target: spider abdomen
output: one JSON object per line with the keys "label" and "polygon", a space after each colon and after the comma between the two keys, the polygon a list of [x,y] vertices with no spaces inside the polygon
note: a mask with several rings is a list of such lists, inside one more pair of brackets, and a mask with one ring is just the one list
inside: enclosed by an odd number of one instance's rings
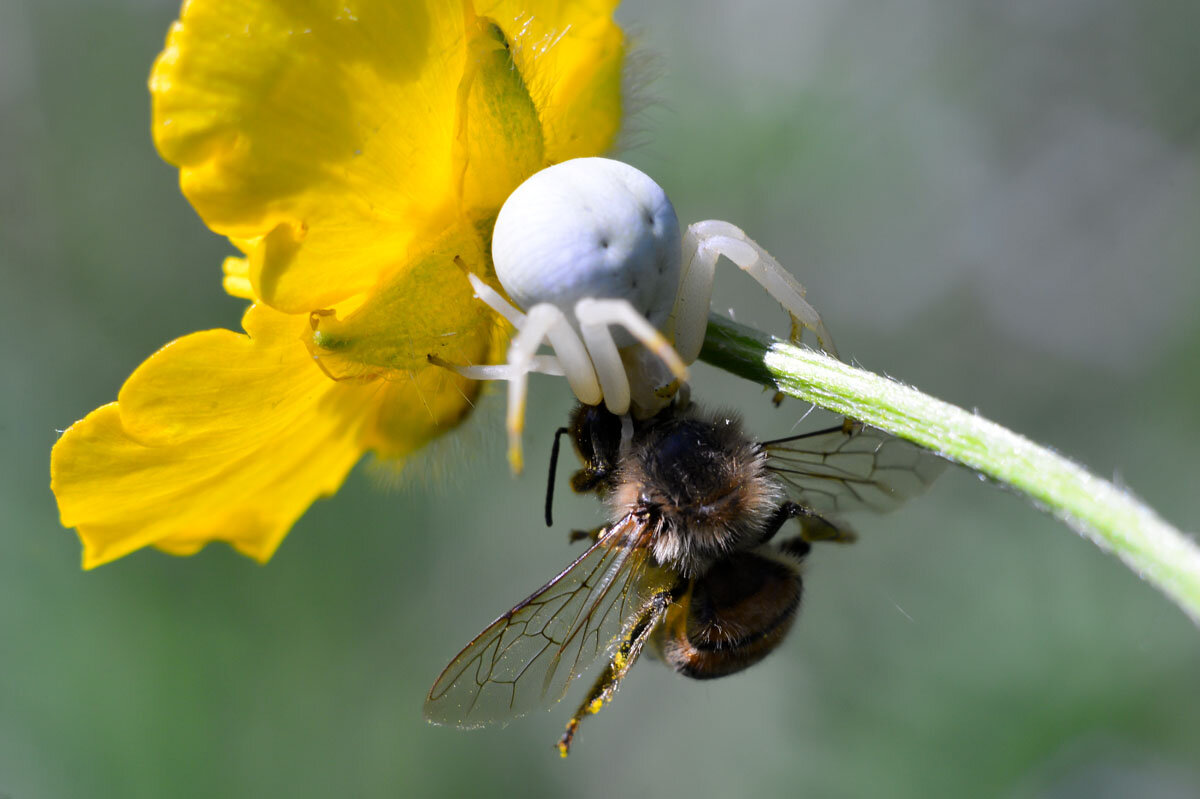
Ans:
{"label": "spider abdomen", "polygon": [[[678,286],[682,252],[681,233],[674,209],[662,188],[645,174],[621,162],[600,158],[582,158],[566,161],[536,173],[517,188],[501,208],[493,233],[492,254],[498,279],[517,305],[526,309],[539,303],[551,303],[573,319],[575,304],[582,299],[624,299],[661,331],[672,309]],[[628,346],[634,340],[621,330],[616,338],[618,346]]]}

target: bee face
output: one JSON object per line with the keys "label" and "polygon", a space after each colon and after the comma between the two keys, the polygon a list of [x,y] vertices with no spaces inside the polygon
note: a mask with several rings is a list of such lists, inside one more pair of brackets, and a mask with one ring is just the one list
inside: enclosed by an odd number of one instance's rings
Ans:
{"label": "bee face", "polygon": [[[944,463],[925,451],[869,428],[852,425],[760,444],[747,437],[736,419],[672,407],[649,419],[631,422],[594,407],[577,408],[567,429],[584,464],[571,481],[577,490],[599,494],[611,507],[611,523],[589,535],[595,542],[560,574],[492,623],[455,657],[435,682],[424,707],[428,720],[468,728],[508,720],[561,700],[574,679],[603,654],[608,662],[569,723],[558,747],[565,757],[580,721],[606,704],[648,643],[678,673],[701,680],[723,676],[753,665],[779,646],[795,621],[802,592],[801,563],[814,540],[851,541],[854,534],[822,515],[857,507],[886,509],[925,488]],[[799,536],[776,543],[773,538],[793,517],[800,520]]]}
{"label": "bee face", "polygon": [[626,513],[637,515],[656,531],[653,546],[654,561],[689,578],[703,573],[717,558],[760,542],[766,533],[764,526],[785,496],[781,482],[768,470],[765,452],[745,435],[738,419],[728,416],[709,417],[676,411],[659,415],[641,425],[628,452],[622,459],[609,500],[614,518]]}
{"label": "bee face", "polygon": [[613,486],[619,461],[622,432],[620,418],[600,407],[580,404],[573,410],[567,431],[571,436],[576,451],[584,466],[572,476],[572,488],[579,493],[597,492],[604,496]]}

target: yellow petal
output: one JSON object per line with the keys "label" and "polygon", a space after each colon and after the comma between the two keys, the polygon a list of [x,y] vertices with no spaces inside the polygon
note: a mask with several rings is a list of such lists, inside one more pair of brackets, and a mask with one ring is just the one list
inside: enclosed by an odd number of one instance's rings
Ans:
{"label": "yellow petal", "polygon": [[254,298],[252,287],[249,278],[249,264],[245,258],[227,257],[222,264],[223,278],[223,287],[230,295],[244,299],[253,300]]}
{"label": "yellow petal", "polygon": [[541,125],[537,109],[513,57],[512,45],[499,25],[489,18],[468,16],[467,31],[468,44],[463,75],[458,88],[457,128],[454,155],[457,168],[461,170],[461,185],[458,190],[464,215],[468,218],[493,218],[509,194],[530,175],[546,166]]}
{"label": "yellow petal", "polygon": [[64,525],[78,527],[89,569],[149,544],[179,555],[194,552],[210,540],[225,540],[247,555],[265,561],[311,501],[335,490],[366,448],[388,457],[401,457],[462,420],[479,385],[427,364],[431,354],[459,364],[495,361],[506,338],[493,314],[473,299],[463,270],[489,275],[487,244],[497,208],[520,181],[550,162],[605,151],[619,127],[622,36],[610,18],[615,3],[574,0],[480,3],[482,14],[470,0],[347,0],[321,5],[244,0],[189,0],[151,75],[154,138],[165,159],[179,166],[182,189],[211,227],[229,237],[244,257],[225,260],[223,285],[230,294],[260,301],[242,320],[248,335],[212,330],[183,337],[152,356],[128,379],[116,403],[102,407],[69,429],[54,449],[50,474]]}
{"label": "yellow petal", "polygon": [[[116,403],[106,405],[69,428],[52,451],[51,474],[63,525],[77,528],[85,547],[84,566],[91,569],[149,544],[179,555],[193,552],[212,539],[228,541],[240,551],[263,562],[270,557],[292,524],[315,499],[334,492],[368,445],[382,446],[399,455],[432,436],[445,421],[461,415],[469,403],[460,386],[444,386],[444,395],[433,395],[437,386],[331,381],[314,365],[300,338],[309,331],[307,316],[287,316],[260,306],[249,309],[244,320],[247,336],[220,329],[195,333],[169,344],[145,362],[126,382]],[[440,417],[412,414],[402,439],[383,439],[379,419],[387,401],[406,409],[422,397],[440,410]]]}
{"label": "yellow petal", "polygon": [[[181,187],[206,222],[249,255],[248,277],[257,298],[292,314],[328,307],[373,287],[419,240],[442,231],[460,217],[486,223],[515,184],[549,162],[607,150],[619,126],[622,35],[611,19],[613,2],[542,0],[475,4],[430,0],[340,0],[313,11],[312,5],[251,0],[191,0],[171,32],[151,76],[154,136],[162,156],[180,167]],[[508,47],[488,49],[489,38]]]}
{"label": "yellow petal", "polygon": [[250,273],[258,296],[281,310],[300,312],[332,304],[369,287],[416,236],[453,212],[451,147],[454,135],[456,90],[463,65],[463,11],[445,0],[345,0],[321,5],[238,0],[192,0],[173,27],[151,76],[154,138],[164,158],[180,167],[182,190],[214,231],[258,245]]}
{"label": "yellow petal", "polygon": [[482,364],[496,352],[497,342],[502,343],[499,318],[487,305],[475,299],[465,272],[485,273],[488,265],[483,239],[475,229],[456,227],[423,251],[417,253],[377,290],[366,296],[352,310],[341,307],[313,314],[310,347],[314,359],[333,379],[379,378],[390,372],[389,380],[404,380],[409,372],[446,371],[429,363],[431,354],[454,364]]}
{"label": "yellow petal", "polygon": [[420,371],[391,373],[375,383],[381,387],[376,413],[370,417],[364,431],[364,445],[382,458],[394,461],[423,447],[433,439],[460,424],[472,408],[482,384],[464,379],[445,369],[426,368]]}
{"label": "yellow petal", "polygon": [[612,19],[617,0],[479,0],[475,5],[478,13],[495,19],[514,45],[514,60],[525,79],[542,120],[547,162],[554,163],[577,157],[601,155],[612,147],[622,120],[621,90],[625,47],[623,33]]}

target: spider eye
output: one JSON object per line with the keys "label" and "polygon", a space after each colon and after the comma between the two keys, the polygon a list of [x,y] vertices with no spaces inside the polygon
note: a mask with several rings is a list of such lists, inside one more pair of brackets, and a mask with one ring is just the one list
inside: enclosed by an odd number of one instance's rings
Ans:
{"label": "spider eye", "polygon": [[[584,298],[627,300],[656,327],[662,328],[673,306],[678,286],[682,246],[677,216],[664,191],[648,176],[627,164],[603,158],[583,158],[563,162],[536,173],[514,191],[500,211],[493,234],[492,253],[498,279],[514,301],[525,310],[543,301],[556,305],[572,320],[575,303]],[[633,343],[618,336],[618,347]]]}

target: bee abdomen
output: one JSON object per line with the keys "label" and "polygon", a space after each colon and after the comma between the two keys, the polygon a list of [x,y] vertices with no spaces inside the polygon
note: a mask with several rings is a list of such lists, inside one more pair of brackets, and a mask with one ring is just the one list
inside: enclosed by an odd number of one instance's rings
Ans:
{"label": "bee abdomen", "polygon": [[710,679],[738,672],[758,662],[777,647],[790,629],[799,609],[802,591],[802,581],[797,564],[751,552],[743,552],[721,559],[707,572],[693,581],[689,594],[671,609],[658,643],[662,659],[680,674],[696,679]]}

